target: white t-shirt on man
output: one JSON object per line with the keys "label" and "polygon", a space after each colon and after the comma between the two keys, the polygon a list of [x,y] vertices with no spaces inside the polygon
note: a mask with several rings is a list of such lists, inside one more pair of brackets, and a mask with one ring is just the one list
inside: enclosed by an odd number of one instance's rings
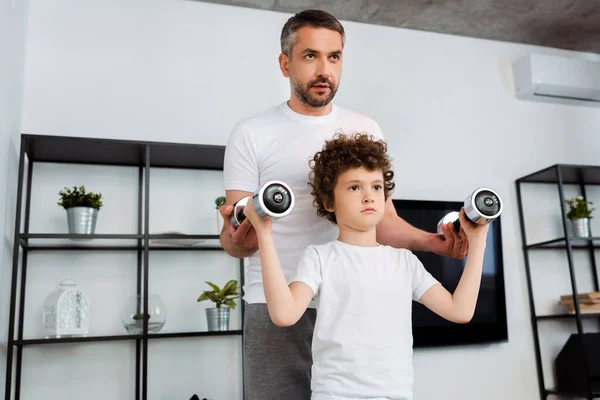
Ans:
{"label": "white t-shirt on man", "polygon": [[418,301],[427,290],[438,282],[423,266],[419,259],[411,251],[381,245],[377,247],[359,247],[335,240],[325,244],[308,246],[301,255],[298,267],[290,280],[304,282],[313,290],[318,310],[312,345],[313,362],[311,387],[313,400],[343,400],[358,399],[381,400],[411,400],[413,379],[412,348],[412,301]]}
{"label": "white t-shirt on man", "polygon": [[[272,234],[284,274],[288,280],[296,267],[301,252],[310,244],[322,244],[336,239],[339,233],[337,226],[316,214],[311,189],[308,185],[310,168],[309,161],[323,146],[325,141],[330,139],[338,132],[349,134],[363,132],[373,135],[376,139],[383,139],[380,128],[374,120],[334,104],[329,115],[315,117],[299,114],[290,109],[286,101],[238,123],[233,130],[226,147],[224,165],[224,182],[225,190],[239,190],[253,192],[266,182],[273,180],[283,181],[291,187],[295,197],[295,206],[291,213],[280,219],[273,219]],[[265,303],[259,253],[258,251],[249,258],[244,289],[244,300],[250,303]]]}

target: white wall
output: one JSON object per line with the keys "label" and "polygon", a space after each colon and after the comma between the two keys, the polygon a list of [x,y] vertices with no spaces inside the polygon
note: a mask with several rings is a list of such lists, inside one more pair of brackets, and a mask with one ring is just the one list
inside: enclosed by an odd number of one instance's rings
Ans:
{"label": "white wall", "polygon": [[[388,139],[397,175],[396,198],[461,200],[481,184],[499,190],[507,206],[503,216],[503,243],[509,330],[509,343],[415,351],[415,399],[538,399],[532,336],[514,183],[517,178],[555,163],[597,163],[599,109],[518,101],[514,98],[510,69],[512,61],[533,51],[556,54],[578,54],[555,50],[346,22],[348,37],[342,83],[336,102],[376,118]],[[32,0],[29,21],[23,131],[31,133],[217,144],[224,145],[236,120],[286,99],[290,92],[277,67],[279,33],[289,14],[193,2],[168,0],[129,0],[118,3],[59,0],[50,8],[45,1]],[[239,391],[229,392],[240,377],[229,370],[239,370],[239,343],[223,338],[222,347],[213,348],[213,342],[196,341],[199,349],[182,342],[163,342],[155,355],[162,365],[182,365],[177,371],[161,370],[153,398],[174,398],[171,383],[191,368],[196,382],[206,382],[206,396],[216,399],[239,398]],[[116,371],[95,369],[102,352],[119,353],[123,345],[102,344],[95,347],[67,347],[59,362],[66,372],[77,356],[88,356],[91,369],[80,371],[81,378],[98,386],[86,398],[127,398],[131,392],[131,363]],[[530,199],[543,199],[544,208],[529,200],[531,237],[548,239],[560,234],[555,187],[526,189]],[[39,293],[27,301],[30,334],[37,333],[41,300],[58,276],[54,268],[68,263],[68,258],[57,258],[40,264],[29,279]],[[41,194],[52,197],[63,184],[83,180],[82,173],[47,165],[36,172]],[[76,382],[59,385],[41,384],[31,378],[40,368],[25,365],[24,374],[28,387],[25,399],[33,399],[51,389],[72,396],[80,393]],[[558,322],[547,331],[546,378],[552,379],[551,362],[573,326]],[[95,259],[94,263],[110,265],[100,282],[121,285],[111,293],[124,292],[131,281],[132,260],[117,261],[129,268],[123,271],[107,260]],[[551,311],[556,298],[570,287],[563,275],[552,275],[549,284],[541,285],[541,307]],[[199,225],[181,219],[181,215],[197,215],[200,221],[210,221],[203,204],[187,205],[179,213],[169,207],[168,198],[156,200],[186,229],[194,230]],[[37,201],[39,229],[61,229],[62,217],[54,202]],[[191,279],[199,287],[205,276],[189,265],[199,259],[178,255],[176,259],[158,261],[175,265],[181,275],[196,273]],[[564,261],[547,253],[536,256],[540,278],[547,278],[547,270],[566,271]],[[58,349],[39,348],[26,360],[48,367],[57,363]],[[175,178],[184,186],[207,178],[211,197],[220,190],[219,177],[190,174]],[[121,172],[96,172],[84,175],[111,197],[110,179]],[[78,273],[78,280],[101,301],[102,287],[94,287],[91,263]],[[97,329],[119,329],[105,303],[100,315],[107,323]],[[180,313],[172,329],[198,328],[203,318],[185,324]],[[162,287],[162,293],[173,300],[180,281]],[[101,230],[131,229],[129,217],[121,225],[102,225]],[[131,172],[117,188],[130,196]],[[195,387],[182,378],[179,399]],[[123,212],[113,207],[103,218],[111,220]],[[166,174],[155,183],[164,186],[170,180]],[[103,378],[116,383],[114,388],[102,384]],[[222,371],[222,380],[206,374]],[[187,283],[185,289],[191,297],[195,292]],[[166,216],[159,228],[169,228]],[[50,182],[50,175],[64,178]]]}
{"label": "white wall", "polygon": [[14,221],[16,193],[16,184],[18,169],[18,150],[20,139],[23,86],[25,44],[28,0],[0,0],[0,158],[0,227],[4,228],[0,237],[0,254],[2,258],[0,263],[0,386],[3,394],[4,390],[6,364],[7,326],[9,318],[10,288],[12,269],[12,249],[14,230]]}

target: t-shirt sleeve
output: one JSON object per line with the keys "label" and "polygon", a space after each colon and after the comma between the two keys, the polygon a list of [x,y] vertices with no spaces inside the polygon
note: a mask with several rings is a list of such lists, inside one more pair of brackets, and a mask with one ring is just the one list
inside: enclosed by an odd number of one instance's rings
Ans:
{"label": "t-shirt sleeve", "polygon": [[426,291],[438,282],[425,268],[420,260],[412,252],[406,251],[407,260],[411,275],[412,297],[414,301],[418,301]]}
{"label": "t-shirt sleeve", "polygon": [[321,264],[318,252],[317,251],[314,246],[308,246],[301,254],[296,268],[289,282],[290,284],[296,281],[305,283],[312,289],[314,298],[318,295],[322,280],[321,268]]}
{"label": "t-shirt sleeve", "polygon": [[224,190],[239,190],[253,192],[259,187],[259,176],[258,157],[256,149],[256,145],[250,132],[244,124],[238,122],[232,132],[226,146],[224,160],[224,168],[223,172],[224,178]]}

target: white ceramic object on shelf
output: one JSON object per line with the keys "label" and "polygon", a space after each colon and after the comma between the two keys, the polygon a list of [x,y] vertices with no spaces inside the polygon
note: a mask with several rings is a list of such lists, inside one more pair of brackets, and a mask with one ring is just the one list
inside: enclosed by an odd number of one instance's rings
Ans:
{"label": "white ceramic object on shelf", "polygon": [[86,294],[80,289],[74,281],[68,277],[58,283],[57,289],[48,296],[44,304],[43,317],[43,328],[45,338],[55,338],[81,336],[87,336],[89,329],[89,303]]}

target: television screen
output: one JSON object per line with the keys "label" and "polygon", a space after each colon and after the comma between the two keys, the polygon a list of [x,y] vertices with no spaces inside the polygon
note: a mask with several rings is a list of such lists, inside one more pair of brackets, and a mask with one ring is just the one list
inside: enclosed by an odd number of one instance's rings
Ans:
{"label": "television screen", "polygon": [[[503,269],[500,216],[490,223],[486,246],[480,290],[474,316],[468,324],[457,324],[444,319],[417,302],[413,302],[413,329],[414,347],[429,347],[504,341],[508,339]],[[412,225],[428,232],[436,232],[438,223],[447,213],[460,210],[464,202],[454,202],[393,199],[393,202],[399,216]],[[414,252],[429,272],[452,294],[455,290],[463,271],[467,259],[459,260],[427,252]]]}

